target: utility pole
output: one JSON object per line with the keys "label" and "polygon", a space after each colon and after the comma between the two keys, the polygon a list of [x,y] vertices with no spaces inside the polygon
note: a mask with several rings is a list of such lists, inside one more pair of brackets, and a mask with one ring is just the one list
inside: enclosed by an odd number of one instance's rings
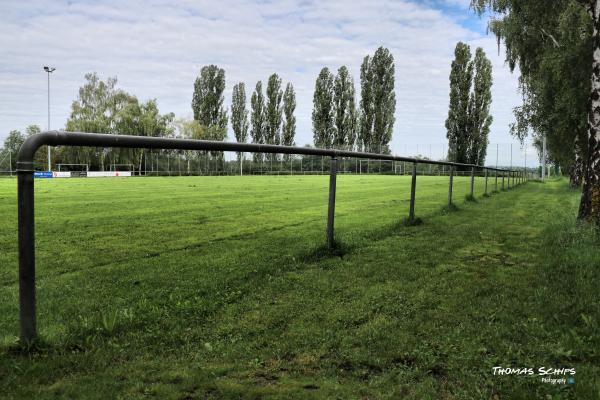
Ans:
{"label": "utility pole", "polygon": [[[47,105],[48,103],[48,119],[47,130],[50,130],[50,78],[50,74],[56,70],[56,68],[47,66],[44,66],[44,69],[47,73],[48,100]],[[47,145],[47,154],[48,166],[47,170],[51,172],[51,147]]]}

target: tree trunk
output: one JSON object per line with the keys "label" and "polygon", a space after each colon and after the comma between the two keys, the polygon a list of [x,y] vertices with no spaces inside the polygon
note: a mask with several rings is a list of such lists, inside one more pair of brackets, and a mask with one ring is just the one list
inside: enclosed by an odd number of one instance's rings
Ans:
{"label": "tree trunk", "polygon": [[576,135],[574,143],[574,161],[570,171],[570,187],[574,189],[580,188],[582,179],[583,171],[583,161],[581,155],[581,149],[579,143],[579,137]]}
{"label": "tree trunk", "polygon": [[600,0],[590,0],[588,10],[593,20],[594,27],[593,32],[593,53],[590,102],[589,106],[588,123],[588,156],[585,171],[582,195],[579,212],[579,219],[593,221],[600,226]]}
{"label": "tree trunk", "polygon": [[143,156],[143,152],[140,152],[139,159],[138,172],[138,176],[141,176],[141,172]]}

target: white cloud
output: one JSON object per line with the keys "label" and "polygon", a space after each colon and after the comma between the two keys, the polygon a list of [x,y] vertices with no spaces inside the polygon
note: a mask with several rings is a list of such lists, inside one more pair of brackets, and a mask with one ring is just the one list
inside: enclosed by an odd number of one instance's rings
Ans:
{"label": "white cloud", "polygon": [[[157,98],[162,112],[174,111],[177,116],[190,116],[193,82],[202,64],[216,63],[226,69],[228,104],[233,84],[244,80],[249,93],[259,79],[264,81],[275,71],[286,81],[292,81],[297,91],[297,144],[312,142],[311,122],[312,96],[315,76],[323,65],[335,70],[342,65],[349,66],[359,91],[359,68],[363,57],[382,45],[388,47],[395,56],[397,106],[393,148],[396,153],[413,152],[416,144],[435,143],[441,154],[445,137],[444,121],[446,117],[448,100],[448,74],[455,44],[460,40],[485,48],[493,63],[494,69],[492,142],[509,142],[508,125],[512,120],[511,109],[520,103],[516,78],[504,65],[503,54],[498,55],[494,38],[466,28],[465,18],[478,18],[467,14],[459,18],[432,7],[432,2],[367,0],[353,1],[302,1],[298,0],[247,2],[241,0],[216,2],[206,1],[165,2],[136,0],[124,2],[110,0],[81,2],[4,1],[0,18],[0,47],[3,62],[0,68],[0,139],[12,129],[22,129],[31,122],[46,128],[46,75],[42,69],[43,64],[58,68],[51,78],[52,94],[52,127],[57,128],[64,124],[85,72],[96,71],[103,77],[118,76],[120,86],[142,99]],[[443,0],[451,6],[467,8],[467,0]]]}

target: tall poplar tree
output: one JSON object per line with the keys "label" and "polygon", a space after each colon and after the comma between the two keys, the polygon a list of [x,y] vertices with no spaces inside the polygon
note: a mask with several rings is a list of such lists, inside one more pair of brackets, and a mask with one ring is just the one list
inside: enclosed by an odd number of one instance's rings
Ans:
{"label": "tall poplar tree", "polygon": [[450,99],[448,115],[445,124],[447,132],[448,144],[448,157],[450,161],[461,163],[468,163],[469,141],[469,118],[468,114],[473,71],[473,65],[471,62],[471,54],[469,46],[462,42],[458,42],[455,48],[455,57],[451,65],[450,80]]}
{"label": "tall poplar tree", "polygon": [[365,151],[376,152],[389,152],[389,143],[392,138],[393,128],[395,121],[395,112],[396,102],[394,89],[395,85],[395,68],[393,56],[387,48],[379,47],[371,58],[368,54],[363,60],[361,67],[361,92],[359,141]]}
{"label": "tall poplar tree", "polygon": [[351,148],[355,142],[356,118],[355,93],[354,82],[346,67],[343,66],[338,69],[338,72],[335,78],[333,94],[334,112],[334,138],[333,143],[335,148]]}
{"label": "tall poplar tree", "polygon": [[334,79],[332,74],[326,66],[320,72],[316,80],[313,101],[313,105],[312,118],[314,143],[316,147],[330,148],[333,144],[334,132],[333,88],[334,84]]}
{"label": "tall poplar tree", "polygon": [[[248,112],[246,106],[246,99],[245,84],[241,82],[233,86],[231,110],[231,121],[232,129],[234,133],[236,141],[240,143],[246,143],[248,136]],[[238,151],[238,160],[241,161],[241,153]]]}
{"label": "tall poplar tree", "polygon": [[365,56],[361,65],[360,75],[361,83],[360,117],[360,122],[358,142],[360,149],[367,152],[371,151],[371,145],[373,134],[374,106],[373,97],[373,86],[372,82],[373,76],[371,71],[372,67],[371,59],[369,55]]}
{"label": "tall poplar tree", "polygon": [[[296,130],[296,118],[294,114],[296,106],[296,95],[292,83],[287,83],[283,98],[283,109],[284,119],[283,123],[281,144],[288,146],[293,146]],[[286,161],[291,156],[286,155]]]}
{"label": "tall poplar tree", "polygon": [[468,154],[468,162],[471,164],[480,165],[484,164],[487,151],[489,131],[493,119],[489,112],[492,99],[491,93],[492,79],[492,66],[490,61],[486,56],[482,48],[477,48],[473,63],[474,74],[473,89],[469,101],[469,108],[468,112],[470,136]]}
{"label": "tall poplar tree", "polygon": [[[265,103],[262,86],[262,82],[258,81],[251,97],[251,129],[252,143],[261,144],[265,143],[266,119],[266,112]],[[263,153],[253,153],[254,161],[257,162],[263,159]]]}
{"label": "tall poplar tree", "polygon": [[373,121],[373,136],[371,146],[375,151],[389,153],[389,143],[392,138],[393,128],[395,121],[395,111],[396,103],[394,87],[395,87],[395,68],[393,56],[387,48],[379,47],[376,51],[372,59],[371,69],[373,89],[372,88],[374,120]]}
{"label": "tall poplar tree", "polygon": [[[280,140],[282,117],[283,112],[282,107],[283,92],[281,88],[281,78],[275,73],[268,78],[266,93],[266,120],[265,141],[266,143],[275,145],[280,144]],[[269,159],[272,161],[278,157],[273,153],[269,155]]]}

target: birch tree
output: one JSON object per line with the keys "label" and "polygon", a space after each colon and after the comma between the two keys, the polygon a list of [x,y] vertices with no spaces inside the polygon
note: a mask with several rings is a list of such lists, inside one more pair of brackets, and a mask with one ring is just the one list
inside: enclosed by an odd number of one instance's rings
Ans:
{"label": "birch tree", "polygon": [[600,226],[600,2],[596,0],[563,0],[552,2],[552,7],[542,0],[523,2],[515,0],[472,0],[472,6],[481,14],[490,10],[494,15],[490,22],[490,29],[507,48],[507,61],[512,70],[518,65],[521,75],[519,79],[525,103],[516,110],[516,121],[511,132],[521,138],[526,137],[528,127],[534,129],[534,139],[539,144],[541,135],[547,137],[551,156],[558,160],[571,157],[574,168],[569,168],[574,172],[578,170],[578,157],[583,158],[583,188],[579,211],[579,219],[594,221]]}

